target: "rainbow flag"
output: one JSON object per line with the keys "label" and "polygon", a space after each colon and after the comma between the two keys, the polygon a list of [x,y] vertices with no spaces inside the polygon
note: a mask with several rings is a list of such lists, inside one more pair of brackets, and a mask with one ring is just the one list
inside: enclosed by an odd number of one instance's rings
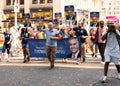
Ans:
{"label": "rainbow flag", "polygon": [[38,30],[40,26],[38,21],[36,21],[35,24],[37,28]]}
{"label": "rainbow flag", "polygon": [[44,32],[39,32],[36,34],[36,38],[41,39],[46,39],[46,36]]}
{"label": "rainbow flag", "polygon": [[4,42],[4,36],[2,35],[0,35],[0,53],[2,53],[2,50]]}
{"label": "rainbow flag", "polygon": [[58,35],[56,36],[60,39],[63,38],[65,34],[63,30],[61,29]]}
{"label": "rainbow flag", "polygon": [[46,39],[46,37],[45,33],[42,33],[42,37],[41,35],[42,39]]}

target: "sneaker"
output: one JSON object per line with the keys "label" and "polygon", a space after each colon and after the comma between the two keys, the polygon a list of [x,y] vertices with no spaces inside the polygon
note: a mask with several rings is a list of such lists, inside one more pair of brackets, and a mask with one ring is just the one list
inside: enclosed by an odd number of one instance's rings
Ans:
{"label": "sneaker", "polygon": [[104,64],[106,63],[102,61],[99,63]]}
{"label": "sneaker", "polygon": [[108,82],[107,78],[104,77],[102,81],[100,82],[104,83],[107,83]]}
{"label": "sneaker", "polygon": [[52,70],[54,67],[54,63],[52,61],[50,66]]}
{"label": "sneaker", "polygon": [[8,57],[7,62],[10,62],[10,59]]}
{"label": "sneaker", "polygon": [[95,55],[95,58],[97,58],[97,55]]}
{"label": "sneaker", "polygon": [[84,57],[82,63],[85,63],[86,59]]}
{"label": "sneaker", "polygon": [[2,59],[0,57],[0,62],[2,62]]}
{"label": "sneaker", "polygon": [[78,62],[77,60],[76,64],[80,65],[81,63],[82,62]]}
{"label": "sneaker", "polygon": [[30,61],[30,57],[28,55],[27,59],[28,63]]}
{"label": "sneaker", "polygon": [[120,75],[118,75],[118,80],[120,80]]}
{"label": "sneaker", "polygon": [[23,63],[26,63],[28,61],[24,60]]}
{"label": "sneaker", "polygon": [[94,57],[95,55],[96,54],[92,53],[91,56]]}
{"label": "sneaker", "polygon": [[1,58],[1,62],[5,61],[4,60],[4,58]]}
{"label": "sneaker", "polygon": [[63,58],[62,61],[63,63],[67,63],[68,61],[68,60]]}
{"label": "sneaker", "polygon": [[79,59],[78,59],[76,63],[76,64],[80,65],[81,63]]}

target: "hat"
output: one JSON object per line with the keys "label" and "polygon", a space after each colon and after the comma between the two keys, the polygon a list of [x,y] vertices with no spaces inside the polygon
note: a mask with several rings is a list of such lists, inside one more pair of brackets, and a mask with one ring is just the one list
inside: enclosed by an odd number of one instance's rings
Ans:
{"label": "hat", "polygon": [[114,22],[112,20],[108,20],[110,21],[107,21],[107,25],[114,25]]}

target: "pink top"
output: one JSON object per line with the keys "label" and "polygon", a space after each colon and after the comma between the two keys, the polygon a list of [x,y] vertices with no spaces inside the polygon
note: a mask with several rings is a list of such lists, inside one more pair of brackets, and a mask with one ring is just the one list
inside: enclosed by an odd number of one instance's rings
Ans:
{"label": "pink top", "polygon": [[102,33],[107,31],[107,27],[102,27],[104,28],[99,27],[98,32],[98,43],[104,43],[106,42],[102,40]]}

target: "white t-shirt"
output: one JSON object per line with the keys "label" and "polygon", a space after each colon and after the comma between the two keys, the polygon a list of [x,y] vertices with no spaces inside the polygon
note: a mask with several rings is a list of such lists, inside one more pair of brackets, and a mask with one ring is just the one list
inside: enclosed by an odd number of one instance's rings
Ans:
{"label": "white t-shirt", "polygon": [[[106,56],[107,55],[113,56],[119,58],[120,56],[120,50],[119,52],[120,46],[119,48],[117,37],[116,39],[116,34],[114,33],[109,32],[107,37],[107,41],[104,55]],[[119,36],[120,34],[120,33],[117,29],[116,31]]]}

